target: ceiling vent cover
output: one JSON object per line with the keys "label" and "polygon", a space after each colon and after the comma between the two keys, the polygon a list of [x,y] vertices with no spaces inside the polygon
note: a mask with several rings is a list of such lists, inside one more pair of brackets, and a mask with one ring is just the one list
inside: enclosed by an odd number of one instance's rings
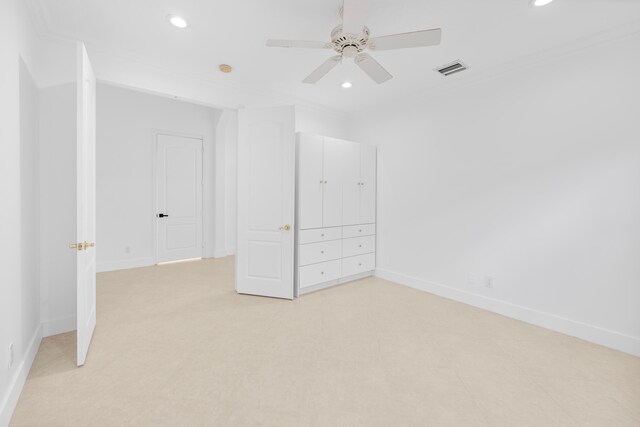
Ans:
{"label": "ceiling vent cover", "polygon": [[468,67],[460,61],[457,61],[450,63],[436,69],[436,71],[443,75],[444,76],[448,76],[468,69]]}

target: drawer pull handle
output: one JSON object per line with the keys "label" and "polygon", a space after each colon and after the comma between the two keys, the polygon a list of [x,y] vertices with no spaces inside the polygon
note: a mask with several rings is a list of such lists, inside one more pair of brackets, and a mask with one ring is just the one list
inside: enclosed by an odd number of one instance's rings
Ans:
{"label": "drawer pull handle", "polygon": [[362,232],[362,229],[359,229],[359,232]]}
{"label": "drawer pull handle", "polygon": [[324,237],[325,235],[326,234],[321,234],[321,237]]}
{"label": "drawer pull handle", "polygon": [[321,272],[321,275],[324,275],[324,272]]}
{"label": "drawer pull handle", "polygon": [[324,254],[324,251],[321,251],[321,254]]}
{"label": "drawer pull handle", "polygon": [[362,248],[362,245],[358,245],[359,248]]}
{"label": "drawer pull handle", "polygon": [[360,266],[362,266],[362,263],[357,264]]}

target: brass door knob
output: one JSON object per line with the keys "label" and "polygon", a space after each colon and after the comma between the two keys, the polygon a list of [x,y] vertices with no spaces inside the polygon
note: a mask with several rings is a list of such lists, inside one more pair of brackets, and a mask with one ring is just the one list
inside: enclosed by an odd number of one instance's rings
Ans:
{"label": "brass door knob", "polygon": [[86,242],[85,240],[84,245],[84,250],[87,250],[88,248],[95,247],[95,243],[93,242]]}
{"label": "brass door knob", "polygon": [[282,231],[289,231],[291,227],[287,224],[288,225],[285,225],[279,228]]}
{"label": "brass door knob", "polygon": [[79,242],[81,243],[74,243],[69,245],[70,250],[71,249],[75,249],[79,251],[81,251],[83,248],[83,243]]}

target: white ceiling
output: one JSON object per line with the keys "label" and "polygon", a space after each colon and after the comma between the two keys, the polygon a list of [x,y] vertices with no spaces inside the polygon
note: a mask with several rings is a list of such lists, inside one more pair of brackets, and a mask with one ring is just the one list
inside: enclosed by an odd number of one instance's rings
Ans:
{"label": "white ceiling", "polygon": [[[338,11],[342,0],[32,0],[38,3],[46,22],[47,32],[54,36],[83,41],[114,55],[197,77],[205,77],[219,83],[241,87],[272,90],[336,110],[351,111],[418,91],[427,91],[452,79],[466,79],[496,70],[501,66],[621,26],[640,22],[640,0],[557,0],[547,7],[531,8],[528,0],[369,0],[366,22],[374,36],[439,27],[443,29],[443,42],[437,47],[380,52],[373,54],[396,78],[377,86],[352,63],[342,64],[316,85],[302,84],[301,80],[331,55],[333,51],[265,48],[267,38],[329,41],[330,31],[339,24]],[[433,68],[458,59],[472,68],[448,79],[434,72]],[[183,31],[170,26],[166,21],[167,14],[178,14],[186,18],[191,26]],[[221,74],[216,68],[221,63],[231,64],[235,71],[229,75]],[[348,79],[355,85],[349,90],[341,89],[339,83]]]}

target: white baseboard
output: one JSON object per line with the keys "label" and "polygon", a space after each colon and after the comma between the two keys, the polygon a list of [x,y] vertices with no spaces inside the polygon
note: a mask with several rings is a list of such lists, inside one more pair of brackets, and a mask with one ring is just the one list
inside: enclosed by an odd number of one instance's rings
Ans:
{"label": "white baseboard", "polygon": [[227,250],[223,249],[224,250],[218,250],[214,251],[213,256],[213,258],[221,258],[225,257],[229,255]]}
{"label": "white baseboard", "polygon": [[432,282],[384,269],[377,269],[375,275],[380,278],[403,285],[493,312],[512,318],[552,330],[640,357],[640,338],[624,334],[574,320],[496,299],[444,285]]}
{"label": "white baseboard", "polygon": [[39,326],[31,340],[27,349],[25,356],[18,366],[14,375],[10,380],[7,392],[0,404],[0,427],[8,426],[14,411],[32,365],[36,355],[42,339],[42,326]]}
{"label": "white baseboard", "polygon": [[77,321],[75,315],[69,315],[71,316],[62,317],[42,322],[42,336],[45,337],[51,336],[76,330],[77,326]]}
{"label": "white baseboard", "polygon": [[[98,273],[127,269],[151,266],[156,265],[155,260],[151,257],[146,257],[144,258],[140,258],[127,260],[104,262],[98,263],[96,267]],[[235,250],[223,250],[216,250],[211,257],[216,258],[222,258],[235,254]],[[211,256],[207,254],[205,258]]]}
{"label": "white baseboard", "polygon": [[143,258],[139,258],[127,260],[104,262],[97,263],[97,267],[96,265],[97,272],[105,272],[126,269],[142,267],[155,265],[155,260],[151,257],[147,257]]}
{"label": "white baseboard", "polygon": [[233,248],[228,248],[226,249],[218,250],[214,251],[212,258],[223,258],[229,256],[235,255],[235,249]]}

